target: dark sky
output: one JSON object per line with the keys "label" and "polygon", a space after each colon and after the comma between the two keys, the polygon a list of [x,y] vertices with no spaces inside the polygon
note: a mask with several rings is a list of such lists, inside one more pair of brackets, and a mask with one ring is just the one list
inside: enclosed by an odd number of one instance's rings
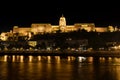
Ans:
{"label": "dark sky", "polygon": [[88,0],[90,1],[84,0],[83,1],[77,0],[53,0],[55,1],[49,0],[43,0],[35,1],[30,0],[25,2],[25,0],[23,1],[19,1],[17,0],[13,2],[1,2],[0,5],[0,31],[9,31],[15,25],[24,27],[28,27],[33,23],[49,23],[53,24],[58,25],[59,18],[62,14],[66,17],[67,23],[68,24],[72,25],[75,23],[83,23],[81,22],[90,23],[95,23],[96,26],[101,26],[105,27],[109,25],[118,26],[119,28],[120,24],[120,7],[118,2],[108,1],[110,2],[100,1],[102,0],[98,1],[99,0],[94,1]]}

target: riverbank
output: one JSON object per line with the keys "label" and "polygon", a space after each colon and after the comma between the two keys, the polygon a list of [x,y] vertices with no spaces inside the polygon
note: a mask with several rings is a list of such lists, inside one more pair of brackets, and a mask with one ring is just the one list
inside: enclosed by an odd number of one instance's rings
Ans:
{"label": "riverbank", "polygon": [[71,51],[73,52],[65,51],[0,51],[0,55],[22,55],[26,56],[30,55],[35,56],[76,56],[91,57],[120,57],[120,51],[91,51],[79,52]]}

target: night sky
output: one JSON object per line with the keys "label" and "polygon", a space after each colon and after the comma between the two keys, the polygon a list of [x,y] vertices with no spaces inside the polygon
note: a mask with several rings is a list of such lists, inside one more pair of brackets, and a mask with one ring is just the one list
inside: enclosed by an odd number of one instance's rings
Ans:
{"label": "night sky", "polygon": [[101,27],[105,27],[110,25],[115,26],[120,26],[120,7],[118,2],[112,2],[108,1],[110,2],[101,1],[95,0],[97,1],[91,1],[83,0],[85,1],[75,0],[67,0],[69,1],[63,0],[58,0],[50,1],[52,0],[34,1],[29,1],[31,0],[24,2],[26,1],[17,1],[17,0],[13,2],[1,2],[0,9],[0,32],[8,31],[12,29],[13,26],[30,27],[31,24],[34,23],[50,23],[53,25],[58,25],[59,18],[60,18],[62,14],[66,17],[67,23],[67,25],[72,25],[75,23],[95,23],[95,25]]}

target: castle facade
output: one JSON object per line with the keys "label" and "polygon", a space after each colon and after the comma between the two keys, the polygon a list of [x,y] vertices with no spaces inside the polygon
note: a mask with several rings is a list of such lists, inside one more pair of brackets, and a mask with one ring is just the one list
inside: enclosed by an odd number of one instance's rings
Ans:
{"label": "castle facade", "polygon": [[53,25],[49,23],[32,23],[30,27],[25,27],[13,26],[13,30],[12,30],[9,32],[2,32],[0,36],[1,41],[2,40],[6,40],[8,36],[11,36],[15,33],[19,34],[19,36],[29,36],[30,38],[32,32],[34,34],[32,35],[38,34],[51,33],[55,33],[60,30],[60,32],[68,32],[82,30],[84,29],[85,30],[88,32],[94,31],[99,32],[108,32],[106,31],[113,32],[118,30],[118,29],[111,26],[105,27],[98,27],[94,25],[96,24],[92,23],[76,23],[72,25],[67,25],[67,23],[66,18],[62,15],[59,20],[59,24],[57,25]]}

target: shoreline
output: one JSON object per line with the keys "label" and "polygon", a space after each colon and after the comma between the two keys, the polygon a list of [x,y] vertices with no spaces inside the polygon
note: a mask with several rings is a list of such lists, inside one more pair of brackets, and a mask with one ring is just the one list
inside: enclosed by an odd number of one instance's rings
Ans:
{"label": "shoreline", "polygon": [[72,52],[68,51],[0,51],[0,56],[7,55],[19,55],[30,56],[28,55],[37,56],[76,56],[91,57],[120,57],[120,51],[90,51],[80,52],[70,51]]}

